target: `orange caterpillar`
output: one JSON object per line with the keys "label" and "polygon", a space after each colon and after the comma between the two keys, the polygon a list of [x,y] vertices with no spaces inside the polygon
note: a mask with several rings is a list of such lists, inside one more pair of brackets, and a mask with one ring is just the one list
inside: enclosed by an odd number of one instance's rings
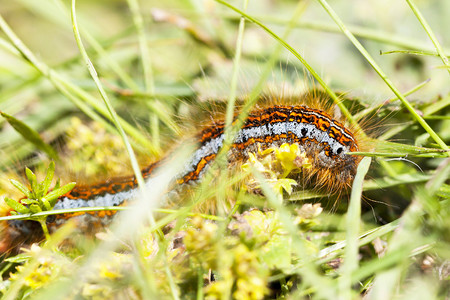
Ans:
{"label": "orange caterpillar", "polygon": [[[248,153],[257,151],[258,147],[263,150],[273,146],[277,147],[284,143],[292,144],[296,143],[311,163],[311,168],[305,169],[302,173],[302,181],[307,182],[319,188],[323,187],[332,193],[341,191],[351,186],[356,170],[361,158],[347,153],[361,150],[361,146],[358,137],[349,128],[345,127],[343,122],[334,117],[331,109],[326,110],[309,107],[305,105],[273,105],[251,111],[233,142],[228,157],[229,163],[244,162],[248,157]],[[82,207],[119,206],[123,205],[135,196],[137,188],[137,183],[134,176],[113,179],[99,184],[88,186],[77,186],[70,192],[62,196],[55,205],[54,209],[73,209]],[[181,174],[177,178],[176,183],[182,186],[200,180],[210,164],[215,158],[223,145],[225,124],[224,120],[216,120],[197,135],[198,147],[189,160]],[[114,212],[107,212],[64,214],[48,218],[49,226],[59,225],[69,217],[81,215],[85,224],[96,222],[105,223]],[[34,236],[39,229],[37,222],[25,221],[11,221],[10,225],[21,235]],[[152,172],[160,162],[155,162],[142,171],[150,191]],[[315,96],[305,95],[301,102],[315,101],[315,105],[323,106],[321,100],[314,99]]]}

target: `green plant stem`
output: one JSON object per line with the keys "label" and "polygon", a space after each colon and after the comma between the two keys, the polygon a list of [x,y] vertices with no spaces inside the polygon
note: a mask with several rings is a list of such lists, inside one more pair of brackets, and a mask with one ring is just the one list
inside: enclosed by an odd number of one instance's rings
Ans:
{"label": "green plant stem", "polygon": [[[428,53],[434,53],[434,48],[424,47],[423,41],[410,38],[406,38],[402,35],[397,35],[387,32],[355,25],[347,25],[347,27],[352,34],[363,39],[374,41],[395,46],[402,48],[411,49]],[[300,20],[295,23],[295,27],[303,29],[308,29],[318,31],[334,33],[343,33],[340,29],[333,24],[326,23],[326,22],[307,20]],[[255,18],[262,21],[267,24],[284,25],[287,23],[286,19],[274,16],[262,15],[256,15]],[[236,20],[237,18],[233,15],[227,14],[223,14],[223,17],[230,20]],[[446,56],[450,56],[450,50],[445,48],[444,51]]]}
{"label": "green plant stem", "polygon": [[[231,142],[232,136],[230,135],[231,127],[234,115],[236,96],[237,83],[239,75],[239,66],[241,57],[243,38],[245,26],[245,18],[241,17],[239,24],[237,42],[236,40],[235,54],[233,62],[233,70],[230,87],[230,91],[228,99],[226,114],[226,120],[225,141]],[[248,5],[248,0],[244,0],[244,12]]]}
{"label": "green plant stem", "polygon": [[144,26],[144,22],[141,14],[141,10],[139,4],[137,0],[127,0],[127,2],[131,11],[134,24],[136,28],[138,35],[138,39],[141,57],[144,76],[145,92],[154,93],[154,84],[152,68],[152,63],[151,58],[149,54],[149,50],[147,46],[147,43]]}
{"label": "green plant stem", "polygon": [[[63,94],[84,112],[91,117],[96,114],[83,103],[83,101],[95,108],[100,114],[112,121],[110,114],[98,102],[96,98],[67,80],[62,76],[42,62],[37,59],[35,55],[31,52],[15,34],[0,14],[0,28],[10,40],[17,51],[11,52],[23,56],[37,70],[53,84],[57,90]],[[151,152],[157,154],[157,151],[145,136],[124,120],[119,117],[119,121],[126,131],[137,141]],[[94,120],[100,121],[107,128],[111,128],[100,116],[96,116]],[[79,101],[74,101],[75,98]],[[76,96],[72,95],[71,93],[75,94]]]}
{"label": "green plant stem", "polygon": [[203,278],[203,270],[201,266],[197,268],[197,300],[201,300],[204,299],[203,290],[204,281]]}
{"label": "green plant stem", "polygon": [[136,179],[141,190],[143,193],[145,190],[145,184],[136,158],[134,152],[122,127],[119,121],[118,116],[113,107],[106,93],[103,88],[96,71],[87,54],[83,44],[78,30],[78,26],[76,18],[75,8],[76,0],[72,0],[72,8],[71,13],[74,35],[81,54],[83,59],[87,65],[87,67],[107,108],[112,120],[120,135],[130,158],[131,164],[136,177]]}
{"label": "green plant stem", "polygon": [[[133,150],[123,129],[119,121],[118,116],[116,112],[111,104],[107,95],[103,88],[96,71],[88,56],[86,51],[83,45],[78,29],[78,24],[77,24],[75,8],[76,0],[72,0],[72,6],[71,13],[74,35],[81,54],[95,83],[110,114],[113,122],[119,133],[122,139],[128,154],[142,197],[147,197],[146,188],[145,184],[140,168]],[[152,213],[150,211],[149,215],[150,223],[154,226],[155,221]],[[158,231],[160,238],[164,238],[163,232]]]}
{"label": "green plant stem", "polygon": [[441,59],[443,63],[448,68],[448,72],[450,75],[450,66],[449,61],[446,55],[445,54],[443,49],[432,30],[428,23],[422,15],[418,8],[415,5],[412,1],[413,0],[406,0],[406,1],[417,18],[423,27],[430,39],[433,43],[435,47],[437,52]]}
{"label": "green plant stem", "polygon": [[[326,0],[317,0],[323,7],[324,9],[336,23],[342,31],[360,52],[369,63],[376,72],[381,78],[401,101],[403,104],[423,128],[429,133],[432,138],[442,149],[447,150],[449,149],[445,143],[428,124],[415,110],[409,102],[400,92],[393,84],[390,80],[376,63],[370,55],[361,44],[347,28],[334,11],[329,5]],[[450,156],[450,152],[448,155]]]}
{"label": "green plant stem", "polygon": [[427,120],[449,120],[450,118],[450,116],[424,116],[424,119]]}
{"label": "green plant stem", "polygon": [[174,280],[168,263],[166,259],[165,262],[164,260],[165,265],[164,269],[168,280],[171,293],[173,299],[176,300],[180,299],[179,294],[179,290],[178,290]]}
{"label": "green plant stem", "polygon": [[353,152],[349,155],[360,155],[370,157],[406,157],[404,156],[413,157],[427,157],[431,158],[442,157],[447,157],[447,152],[424,153],[420,153],[414,154],[415,153],[406,152],[400,153],[402,152]]}
{"label": "green plant stem", "polygon": [[40,224],[44,234],[46,240],[48,241],[50,238],[50,236],[46,222],[46,217],[42,217],[44,218],[39,218],[38,220]]}
{"label": "green plant stem", "polygon": [[[104,207],[84,207],[73,209],[63,209],[47,211],[43,211],[38,213],[32,214],[23,214],[15,215],[0,217],[0,221],[19,220],[26,220],[31,219],[34,217],[39,217],[53,215],[66,214],[87,212],[110,211],[121,211],[130,210],[130,207],[124,206],[106,206]],[[225,218],[213,215],[196,213],[187,213],[187,216],[191,217],[195,216],[199,216],[206,219],[217,221],[224,221]],[[175,214],[179,213],[179,210],[173,209],[165,209],[159,208],[154,210],[154,212],[168,214]]]}
{"label": "green plant stem", "polygon": [[[127,0],[130,9],[132,14],[133,21],[137,31],[138,35],[138,39],[141,57],[141,64],[143,69],[144,79],[144,83],[145,87],[144,92],[154,94],[155,90],[152,67],[152,62],[147,43],[144,25],[144,23],[139,5],[138,0]],[[153,143],[156,149],[160,152],[160,141],[159,122],[158,115],[154,114],[150,114],[150,129]]]}
{"label": "green plant stem", "polygon": [[334,103],[338,106],[342,113],[349,121],[356,128],[360,128],[358,124],[354,119],[348,110],[343,104],[341,100],[338,97],[318,74],[307,62],[299,53],[282,38],[281,38],[266,26],[259,21],[225,1],[221,0],[215,0],[233,10],[251,22],[257,25],[263,29],[269,34],[284,47],[292,53],[305,67],[310,73],[319,83],[325,91],[332,99]]}
{"label": "green plant stem", "polygon": [[347,244],[345,250],[345,259],[343,264],[340,269],[342,269],[341,276],[338,281],[339,293],[339,299],[352,299],[351,289],[352,281],[351,274],[358,269],[359,262],[358,251],[359,247],[358,243],[358,239],[360,227],[361,209],[361,197],[362,195],[364,178],[370,166],[371,158],[365,156],[358,166],[357,173],[352,186],[352,190],[346,220],[346,240]]}
{"label": "green plant stem", "polygon": [[[379,105],[372,107],[370,107],[354,115],[355,119],[359,120],[365,116],[379,109],[385,105],[399,99],[398,97],[394,97],[385,101]],[[430,79],[427,79],[411,89],[402,94],[405,96],[407,96],[412,94],[423,87],[430,82]]]}
{"label": "green plant stem", "polygon": [[432,56],[440,56],[436,52],[419,50],[394,50],[390,51],[380,51],[380,55],[395,54],[407,54],[413,55]]}

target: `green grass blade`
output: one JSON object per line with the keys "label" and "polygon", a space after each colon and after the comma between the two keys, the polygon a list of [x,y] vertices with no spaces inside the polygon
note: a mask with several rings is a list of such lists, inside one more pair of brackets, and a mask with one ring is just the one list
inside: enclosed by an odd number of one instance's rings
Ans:
{"label": "green grass blade", "polygon": [[345,250],[344,263],[340,268],[341,272],[341,276],[338,281],[339,293],[340,299],[352,299],[352,288],[351,290],[352,282],[352,273],[358,269],[359,261],[359,251],[358,239],[360,227],[361,209],[361,197],[362,195],[364,178],[370,166],[371,158],[364,157],[358,166],[356,175],[352,187],[351,196],[346,218],[346,242],[347,242]]}
{"label": "green grass blade", "polygon": [[414,13],[426,32],[430,39],[433,43],[443,63],[448,68],[448,72],[450,75],[450,64],[448,58],[445,54],[443,49],[431,28],[426,20],[423,16],[420,11],[417,7],[412,1],[413,0],[406,0],[411,9]]}
{"label": "green grass blade", "polygon": [[55,170],[55,163],[52,161],[51,161],[47,170],[45,179],[44,180],[42,183],[42,191],[41,189],[42,195],[46,195],[49,189],[52,182]]}
{"label": "green grass blade", "polygon": [[434,52],[421,50],[393,50],[391,51],[380,51],[380,55],[395,54],[405,54],[414,55],[431,56],[439,56],[440,55]]}
{"label": "green grass blade", "polygon": [[[23,43],[12,30],[0,14],[0,27],[7,36],[18,51],[18,55],[25,57],[30,63],[34,67],[56,87],[60,91],[66,96],[70,95],[68,98],[72,101],[84,111],[86,112],[88,109],[86,105],[80,106],[81,101],[84,101],[93,107],[101,114],[110,120],[112,120],[110,114],[103,106],[98,103],[97,99],[79,87],[70,82],[57,72],[49,67],[44,63],[36,58],[36,57]],[[126,131],[131,136],[142,145],[148,149],[152,153],[157,154],[158,152],[153,145],[149,142],[145,136],[124,120],[119,117],[119,121]],[[91,111],[88,111],[87,115],[91,117],[95,114]],[[82,100],[75,102],[74,100],[77,96]],[[96,117],[95,120],[99,121],[101,117]],[[61,90],[61,86],[65,87],[65,90]],[[101,123],[105,123],[104,119]]]}
{"label": "green grass blade", "polygon": [[69,192],[74,188],[76,184],[75,182],[72,182],[54,190],[49,193],[44,197],[42,198],[44,199],[50,203],[51,207],[53,207],[56,203],[58,198],[65,194]]}
{"label": "green grass blade", "polygon": [[1,111],[0,113],[11,126],[25,139],[30,142],[34,145],[39,149],[44,152],[50,157],[56,160],[59,160],[58,154],[53,147],[46,143],[36,131],[23,122]]}
{"label": "green grass blade", "polygon": [[[235,105],[237,85],[239,74],[239,66],[241,57],[243,38],[245,26],[245,19],[241,17],[239,24],[237,42],[236,40],[235,55],[233,61],[233,71],[231,81],[230,91],[228,99],[226,114],[226,123],[225,140],[229,143],[232,138],[229,133],[230,133],[230,128],[232,124],[233,119],[235,110]],[[246,0],[244,3],[244,12],[248,5],[248,1]]]}
{"label": "green grass blade", "polygon": [[24,194],[26,197],[27,198],[31,198],[31,194],[28,188],[21,183],[13,179],[10,179],[11,184]]}
{"label": "green grass blade", "polygon": [[4,200],[7,205],[12,209],[17,212],[23,214],[25,214],[29,213],[29,209],[23,205],[16,201],[8,197],[5,197]]}
{"label": "green grass blade", "polygon": [[[338,16],[327,2],[326,0],[317,0],[323,7],[324,9],[336,23],[342,31],[360,52],[376,72],[381,78],[401,101],[411,114],[425,130],[429,133],[432,138],[442,149],[447,150],[449,149],[445,142],[443,141],[429,125],[416,111],[406,98],[405,98],[381,69],[362,45],[346,27]],[[450,156],[450,152],[448,155]]]}
{"label": "green grass blade", "polygon": [[[400,48],[411,49],[428,53],[433,53],[438,56],[433,50],[435,50],[425,45],[423,41],[412,38],[408,38],[402,35],[394,34],[389,31],[384,31],[366,27],[354,25],[347,25],[347,27],[352,34],[360,38],[371,41],[375,41],[384,44],[396,46]],[[313,30],[321,32],[342,33],[340,29],[333,24],[317,20],[299,20],[295,25],[297,28]],[[286,25],[287,22],[285,18],[281,18],[276,16],[260,15],[254,16],[266,24],[282,25]],[[224,18],[235,21],[237,18],[233,15],[227,14],[223,14]],[[450,50],[444,47],[444,52],[449,58],[450,54]]]}
{"label": "green grass blade", "polygon": [[144,75],[145,91],[154,94],[154,84],[152,67],[152,62],[148,47],[145,33],[143,17],[142,18],[140,6],[137,0],[127,0],[128,5],[131,11],[134,24],[136,28],[138,34],[138,38],[139,46],[141,57],[142,62],[141,63],[143,69]]}
{"label": "green grass blade", "polygon": [[318,74],[307,62],[298,52],[283,39],[281,38],[266,26],[262,23],[229,3],[222,0],[215,0],[224,5],[238,13],[245,18],[251,22],[259,26],[269,34],[284,47],[292,53],[305,67],[310,73],[319,83],[325,91],[332,99],[339,108],[344,116],[348,119],[351,124],[357,128],[359,128],[359,126],[352,116],[348,110],[343,104],[341,100],[338,97]]}
{"label": "green grass blade", "polygon": [[138,183],[141,190],[144,195],[145,193],[145,184],[136,158],[126,135],[119,121],[117,114],[112,106],[106,93],[103,88],[97,75],[97,73],[88,56],[81,40],[81,37],[78,30],[78,25],[76,19],[75,5],[76,1],[74,0],[72,2],[71,16],[73,28],[76,41],[82,56],[94,81],[111,116],[113,122],[115,126],[118,130],[120,135],[121,136],[129,156],[132,166],[134,172]]}

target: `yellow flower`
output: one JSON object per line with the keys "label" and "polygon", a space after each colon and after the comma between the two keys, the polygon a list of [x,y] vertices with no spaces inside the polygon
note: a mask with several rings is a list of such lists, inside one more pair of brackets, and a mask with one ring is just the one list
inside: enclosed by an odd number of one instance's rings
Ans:
{"label": "yellow flower", "polygon": [[100,278],[108,279],[113,280],[119,279],[123,277],[123,268],[127,266],[127,265],[131,265],[131,259],[130,255],[113,252],[109,260],[101,263],[99,267],[99,274]]}
{"label": "yellow flower", "polygon": [[[265,177],[267,182],[278,196],[282,197],[283,191],[291,195],[294,186],[298,183],[293,179],[287,177],[294,172],[300,173],[303,168],[310,168],[311,164],[305,153],[301,151],[299,146],[297,143],[291,144],[285,143],[278,147],[270,147],[262,151],[259,144],[257,154],[249,152],[247,162],[242,165],[242,170],[249,173],[252,168],[259,172]],[[250,191],[259,189],[260,185],[256,179],[249,175],[248,183],[246,185]]]}
{"label": "yellow flower", "polygon": [[24,251],[29,253],[31,257],[37,257],[37,262],[31,259],[21,266],[16,267],[17,272],[10,275],[10,280],[12,281],[17,280],[21,277],[20,274],[32,266],[35,266],[33,270],[27,275],[23,278],[26,286],[27,286],[34,290],[39,289],[45,286],[53,281],[59,276],[61,272],[63,267],[66,266],[66,261],[61,257],[45,253],[37,244],[33,244],[29,250],[24,249]]}

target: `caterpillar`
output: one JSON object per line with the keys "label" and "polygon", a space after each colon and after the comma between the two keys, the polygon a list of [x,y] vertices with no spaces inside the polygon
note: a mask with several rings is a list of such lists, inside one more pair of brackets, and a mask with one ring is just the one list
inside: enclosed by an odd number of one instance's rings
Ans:
{"label": "caterpillar", "polygon": [[[243,125],[237,133],[228,154],[229,164],[246,161],[249,152],[256,152],[258,148],[263,149],[279,146],[284,143],[292,144],[297,143],[300,149],[311,162],[312,167],[301,174],[306,181],[319,188],[325,188],[331,193],[338,192],[350,187],[356,172],[360,157],[348,153],[361,150],[358,133],[345,126],[343,121],[333,115],[332,109],[322,107],[321,101],[316,101],[315,105],[323,108],[315,108],[310,105],[296,105],[278,104],[256,109],[250,112]],[[135,176],[115,178],[95,185],[77,186],[71,191],[60,198],[53,209],[71,209],[83,207],[112,206],[123,206],[136,195],[138,186]],[[192,155],[176,180],[177,186],[182,186],[194,184],[200,180],[222,147],[224,142],[225,120],[219,119],[214,121],[197,134],[198,147]],[[49,217],[47,222],[50,227],[57,226],[63,223],[67,218],[78,216],[85,218],[80,222],[105,225],[114,213],[112,210],[92,213],[81,213],[63,214]],[[40,228],[35,221],[10,221],[10,226],[18,231],[17,235],[26,235],[31,237],[39,234]],[[151,179],[153,171],[161,164],[162,160],[153,163],[141,171],[149,189],[151,189]]]}

